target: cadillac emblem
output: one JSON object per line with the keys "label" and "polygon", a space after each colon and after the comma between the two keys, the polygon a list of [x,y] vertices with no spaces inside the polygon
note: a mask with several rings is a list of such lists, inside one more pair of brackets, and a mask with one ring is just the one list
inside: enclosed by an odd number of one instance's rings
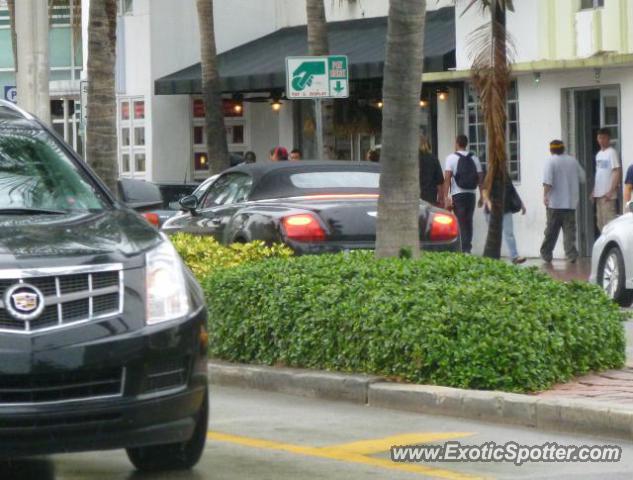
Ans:
{"label": "cadillac emblem", "polygon": [[44,297],[40,290],[29,284],[21,283],[12,286],[5,291],[4,302],[6,311],[15,319],[25,321],[30,321],[38,317],[42,312],[44,308]]}

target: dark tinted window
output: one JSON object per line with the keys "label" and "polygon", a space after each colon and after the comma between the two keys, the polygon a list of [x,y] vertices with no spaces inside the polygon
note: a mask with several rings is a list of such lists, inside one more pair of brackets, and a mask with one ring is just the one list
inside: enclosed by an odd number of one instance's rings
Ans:
{"label": "dark tinted window", "polygon": [[106,204],[97,187],[84,175],[58,142],[45,131],[41,130],[21,128],[3,128],[0,132],[0,209],[27,208],[71,211],[102,210]]}

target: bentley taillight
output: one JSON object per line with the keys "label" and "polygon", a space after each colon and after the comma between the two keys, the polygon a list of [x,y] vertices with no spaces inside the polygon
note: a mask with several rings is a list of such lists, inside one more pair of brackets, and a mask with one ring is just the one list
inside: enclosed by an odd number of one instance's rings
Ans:
{"label": "bentley taillight", "polygon": [[298,214],[282,218],[282,224],[286,237],[291,240],[303,242],[312,242],[325,240],[326,235],[324,230],[316,218],[310,214]]}
{"label": "bentley taillight", "polygon": [[159,216],[155,213],[149,212],[145,212],[147,213],[143,213],[143,217],[151,224],[159,228],[160,222]]}
{"label": "bentley taillight", "polygon": [[429,238],[433,241],[450,241],[456,239],[459,235],[459,229],[457,219],[452,214],[438,213],[434,213],[432,216]]}

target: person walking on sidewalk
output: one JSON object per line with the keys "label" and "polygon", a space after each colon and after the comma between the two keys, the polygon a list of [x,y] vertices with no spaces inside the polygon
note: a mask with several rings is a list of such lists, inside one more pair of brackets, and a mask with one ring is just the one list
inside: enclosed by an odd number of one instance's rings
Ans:
{"label": "person walking on sidewalk", "polygon": [[433,205],[437,205],[443,201],[442,187],[444,183],[444,177],[441,165],[437,157],[433,155],[431,147],[427,137],[423,134],[420,138],[419,155],[419,181],[420,185],[421,199]]}
{"label": "person walking on sidewalk", "polygon": [[[519,255],[513,226],[513,214],[520,212],[524,215],[526,214],[526,209],[508,173],[506,171],[505,184],[504,206],[503,227],[503,237],[509,252],[511,260],[513,264],[521,264],[525,262],[526,258]],[[488,192],[484,189],[482,192],[485,206],[484,211],[488,224],[490,219],[491,204],[488,196]]]}
{"label": "person walking on sidewalk", "polygon": [[[456,152],[446,157],[444,191],[446,195],[445,205],[446,209],[453,209],[458,220],[461,236],[462,252],[471,254],[473,231],[473,218],[476,202],[476,195],[477,189],[481,190],[483,179],[483,171],[479,159],[473,154],[466,150],[469,142],[467,136],[459,135],[456,139]],[[480,205],[483,204],[483,198],[480,198]]]}
{"label": "person walking on sidewalk", "polygon": [[610,131],[606,128],[603,128],[598,131],[597,140],[601,149],[596,155],[595,161],[596,170],[594,187],[592,196],[596,203],[596,209],[597,227],[601,232],[605,225],[617,216],[616,206],[622,171],[619,157],[617,152],[611,145]]}
{"label": "person walking on sidewalk", "polygon": [[561,228],[563,232],[565,254],[568,261],[574,263],[578,257],[578,253],[576,245],[576,210],[579,199],[579,184],[585,182],[585,172],[575,158],[565,153],[565,147],[562,141],[556,139],[550,143],[551,157],[546,161],[543,175],[544,201],[547,211],[547,224],[544,235],[544,239],[540,251],[542,259],[547,263],[552,263],[553,253]]}

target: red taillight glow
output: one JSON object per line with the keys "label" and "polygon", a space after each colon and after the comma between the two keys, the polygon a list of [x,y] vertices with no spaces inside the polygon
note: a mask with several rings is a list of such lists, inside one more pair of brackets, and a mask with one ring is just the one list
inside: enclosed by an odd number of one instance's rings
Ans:
{"label": "red taillight glow", "polygon": [[160,223],[159,217],[156,213],[152,213],[148,212],[147,213],[143,213],[144,218],[151,224],[157,227],[161,224]]}
{"label": "red taillight glow", "polygon": [[299,214],[283,218],[282,221],[283,228],[287,238],[292,240],[306,242],[322,241],[325,240],[325,232],[315,217],[309,214]]}
{"label": "red taillight glow", "polygon": [[459,233],[458,223],[456,219],[453,215],[440,213],[435,213],[432,218],[432,222],[429,236],[431,241],[446,241],[453,240],[458,237]]}

